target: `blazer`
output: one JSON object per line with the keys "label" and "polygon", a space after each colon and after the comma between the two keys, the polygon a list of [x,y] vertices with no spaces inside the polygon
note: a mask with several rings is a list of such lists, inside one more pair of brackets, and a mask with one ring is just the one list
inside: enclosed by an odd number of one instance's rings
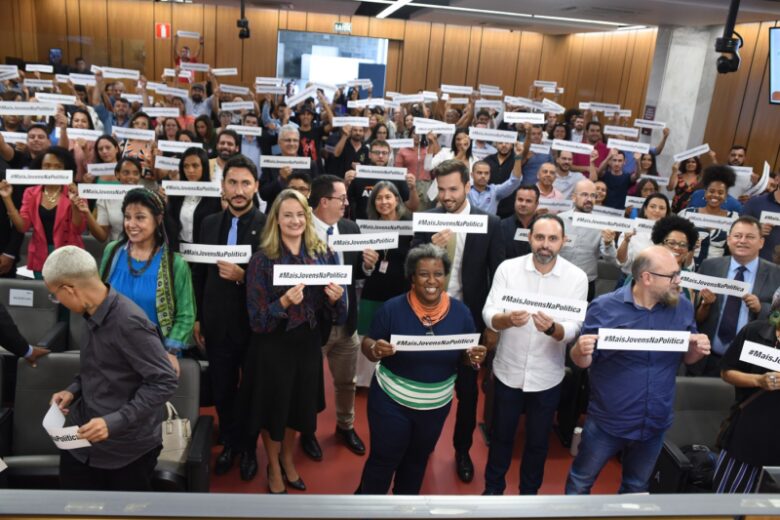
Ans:
{"label": "blazer", "polygon": [[517,219],[515,215],[512,215],[500,221],[500,226],[503,242],[505,247],[506,257],[508,259],[514,258],[531,253],[530,242],[515,240],[515,235],[518,229],[522,228],[525,229]]}
{"label": "blazer", "polygon": [[[347,319],[345,325],[347,335],[351,335],[357,328],[357,315],[358,303],[356,295],[355,286],[356,280],[365,278],[366,276],[362,268],[363,260],[361,252],[343,252],[343,265],[352,265],[352,283],[347,288],[348,300]],[[353,221],[343,218],[338,221],[337,226],[339,234],[358,234],[361,232],[359,226]]]}
{"label": "blazer", "polygon": [[[193,283],[197,305],[197,319],[201,325],[201,332],[206,338],[207,344],[211,342],[219,343],[227,340],[234,344],[247,344],[251,335],[246,304],[246,285],[222,279],[216,265],[208,264],[192,264]],[[224,219],[229,219],[233,216],[227,210],[207,216],[203,220],[199,235],[201,244],[224,245],[224,241],[220,241],[220,233]],[[253,254],[258,250],[263,229],[266,219],[265,215],[256,208],[252,208],[254,213],[249,224],[237,238],[237,245],[251,245]],[[241,265],[245,270],[248,265]]]}
{"label": "blazer", "polygon": [[[21,245],[23,241],[24,235],[16,230],[5,211],[0,211],[0,254],[4,254],[15,258],[11,271],[4,276],[11,278],[15,277],[15,266],[18,261]],[[23,194],[25,190],[25,186],[16,186],[13,191],[12,198],[16,207],[20,208],[22,204]],[[0,180],[5,179],[5,173],[8,166],[6,162],[0,159]]]}
{"label": "blazer", "polygon": [[[481,332],[485,327],[482,316],[482,311],[491,286],[494,273],[505,257],[505,248],[498,217],[487,213],[471,205],[470,215],[488,215],[488,234],[469,233],[466,237],[461,269],[462,279],[463,302],[470,310],[477,328]],[[430,243],[433,233],[415,233],[411,247],[424,243]],[[440,207],[427,211],[431,213],[445,213],[444,209]]]}
{"label": "blazer", "polygon": [[29,344],[21,334],[8,311],[4,305],[0,304],[0,344],[9,351],[17,356],[22,357],[26,355],[29,348]]}
{"label": "blazer", "polygon": [[[179,237],[182,227],[180,218],[184,197],[175,196],[169,198],[168,207],[165,216],[166,231],[168,234],[169,241],[172,251],[178,252],[180,240]],[[222,212],[222,207],[220,197],[202,197],[195,209],[193,217],[193,243],[201,243],[199,240],[202,223],[206,217],[213,214]]]}
{"label": "blazer", "polygon": [[[749,311],[748,320],[765,319],[769,316],[773,296],[775,291],[780,285],[780,267],[759,257],[759,263],[752,292],[757,296],[761,303],[761,311],[757,314]],[[698,271],[701,274],[724,278],[728,276],[728,271],[732,256],[706,259],[702,263]],[[725,296],[717,293],[715,302],[712,306],[708,318],[699,327],[700,332],[706,334],[712,339],[717,333],[717,327],[720,316],[720,311]]]}

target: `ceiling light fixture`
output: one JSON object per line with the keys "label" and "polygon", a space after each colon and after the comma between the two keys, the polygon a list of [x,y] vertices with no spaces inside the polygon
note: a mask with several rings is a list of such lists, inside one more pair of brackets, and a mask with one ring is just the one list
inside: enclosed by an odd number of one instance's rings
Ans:
{"label": "ceiling light fixture", "polygon": [[397,0],[391,4],[386,8],[376,15],[376,18],[383,19],[405,6],[411,3],[413,0]]}
{"label": "ceiling light fixture", "polygon": [[633,25],[631,26],[626,26],[620,27],[615,30],[619,31],[642,30],[651,29],[647,26],[643,25]]}

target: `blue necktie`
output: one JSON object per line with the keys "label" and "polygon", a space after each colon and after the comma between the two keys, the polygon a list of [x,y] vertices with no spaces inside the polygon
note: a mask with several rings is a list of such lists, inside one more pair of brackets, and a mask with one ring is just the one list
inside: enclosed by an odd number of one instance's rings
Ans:
{"label": "blue necktie", "polygon": [[239,218],[237,217],[233,217],[227,239],[227,245],[236,245],[237,243],[238,224]]}
{"label": "blue necktie", "polygon": [[[723,354],[728,349],[730,344],[736,335],[739,316],[743,300],[735,296],[728,296],[721,315],[721,323],[718,331],[718,335],[724,347],[724,352],[719,354]],[[734,280],[739,281],[744,281],[744,273],[747,267],[739,265]]]}
{"label": "blue necktie", "polygon": [[[329,238],[330,237],[334,234],[334,228],[333,226],[329,226],[326,233],[327,237],[327,238],[328,245],[330,241]],[[341,260],[339,255],[337,252],[333,252],[339,264],[341,263]]]}

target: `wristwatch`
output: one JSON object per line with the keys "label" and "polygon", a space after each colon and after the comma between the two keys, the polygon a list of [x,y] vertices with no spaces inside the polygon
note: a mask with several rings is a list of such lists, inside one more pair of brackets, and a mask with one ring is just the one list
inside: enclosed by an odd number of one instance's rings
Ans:
{"label": "wristwatch", "polygon": [[551,326],[547,329],[544,332],[545,335],[551,336],[554,334],[556,326],[556,324],[554,321]]}

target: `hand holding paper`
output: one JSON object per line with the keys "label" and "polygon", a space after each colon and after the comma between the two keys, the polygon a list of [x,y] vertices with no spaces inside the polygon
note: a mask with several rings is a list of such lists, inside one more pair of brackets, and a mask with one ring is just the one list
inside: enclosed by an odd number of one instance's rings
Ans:
{"label": "hand holding paper", "polygon": [[[67,406],[73,398],[73,394],[64,390],[54,395],[51,405],[43,420],[42,424],[54,443],[59,449],[68,450],[90,446],[91,444],[87,439],[80,437],[79,433],[80,429],[76,426],[64,427],[65,417],[59,406]],[[107,427],[106,429],[106,439],[107,437]]]}

